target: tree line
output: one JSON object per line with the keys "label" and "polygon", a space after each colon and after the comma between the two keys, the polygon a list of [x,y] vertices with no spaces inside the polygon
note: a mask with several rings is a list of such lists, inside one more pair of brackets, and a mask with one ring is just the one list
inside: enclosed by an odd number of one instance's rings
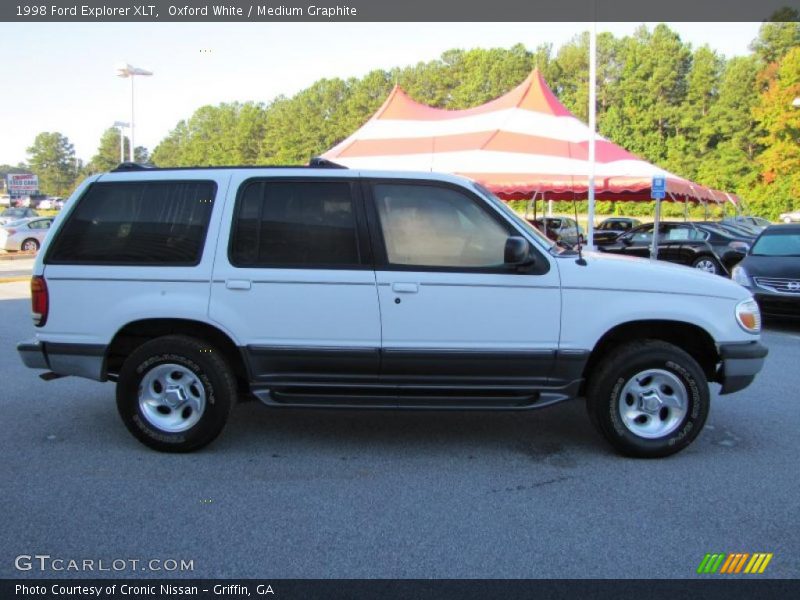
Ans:
{"label": "tree line", "polygon": [[[638,28],[634,34],[619,38],[607,32],[598,35],[597,123],[600,134],[643,158],[701,184],[736,193],[747,199],[752,213],[774,218],[781,212],[800,207],[800,107],[792,106],[800,91],[800,15],[794,12],[762,25],[748,55],[727,59],[707,46],[694,48],[666,25]],[[202,107],[187,119],[181,120],[148,156],[145,148],[137,148],[137,160],[151,160],[157,166],[249,164],[303,164],[350,135],[378,109],[397,83],[415,100],[439,108],[462,109],[480,105],[511,90],[537,66],[561,102],[581,120],[588,121],[588,33],[583,33],[557,49],[546,43],[531,50],[520,44],[507,49],[452,49],[433,60],[402,68],[373,71],[360,78],[320,80],[291,97],[280,96],[268,103],[234,102]],[[106,170],[118,164],[120,132],[110,128],[102,137],[97,154],[84,166],[76,160],[68,140],[61,133],[41,133],[29,150],[29,168],[40,175],[43,189],[65,191],[88,173]]]}

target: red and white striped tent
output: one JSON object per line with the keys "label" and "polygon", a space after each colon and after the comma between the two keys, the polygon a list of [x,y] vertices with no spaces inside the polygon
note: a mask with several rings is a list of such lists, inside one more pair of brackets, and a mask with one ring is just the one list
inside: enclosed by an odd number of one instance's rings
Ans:
{"label": "red and white striped tent", "polygon": [[[588,158],[589,128],[566,109],[551,91],[538,70],[534,70],[524,82],[506,94],[481,106],[464,110],[447,110],[430,107],[413,100],[397,85],[379,110],[357,131],[322,156],[327,159],[352,168],[449,172],[466,176],[483,184],[500,197],[507,200],[537,198],[570,199],[587,195],[590,169]],[[730,197],[659,168],[598,135],[596,139],[595,198],[614,200],[650,200],[652,175],[666,175],[668,196],[675,200],[723,202]]]}

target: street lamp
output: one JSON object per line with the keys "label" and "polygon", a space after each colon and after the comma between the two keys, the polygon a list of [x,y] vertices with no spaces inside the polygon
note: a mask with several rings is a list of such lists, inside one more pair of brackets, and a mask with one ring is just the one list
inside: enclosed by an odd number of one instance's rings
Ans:
{"label": "street lamp", "polygon": [[129,127],[130,125],[129,123],[120,121],[114,121],[113,127],[119,128],[120,140],[120,163],[124,162],[124,129]]}
{"label": "street lamp", "polygon": [[126,63],[118,63],[115,68],[117,72],[117,76],[123,78],[130,78],[131,84],[131,107],[130,130],[130,137],[129,158],[130,162],[134,162],[134,80],[135,76],[153,76],[152,72],[142,68],[134,67]]}

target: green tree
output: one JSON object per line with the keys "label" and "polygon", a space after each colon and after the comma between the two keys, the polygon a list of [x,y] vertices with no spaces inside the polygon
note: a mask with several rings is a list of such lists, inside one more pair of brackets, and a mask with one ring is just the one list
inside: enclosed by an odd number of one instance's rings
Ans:
{"label": "green tree", "polygon": [[793,106],[794,99],[800,97],[800,44],[787,52],[777,64],[767,90],[762,94],[752,112],[764,133],[760,140],[764,150],[757,157],[761,183],[754,189],[755,204],[774,219],[781,212],[800,207],[800,110]]}
{"label": "green tree", "polygon": [[800,44],[800,14],[797,10],[786,8],[772,16],[771,20],[761,25],[758,36],[751,44],[751,48],[764,63],[771,63],[777,61],[792,48]]}
{"label": "green tree", "polygon": [[32,146],[27,149],[29,167],[39,178],[40,191],[46,194],[64,196],[68,195],[74,187],[80,166],[75,156],[74,148],[67,137],[57,132],[42,132],[37,135]]}

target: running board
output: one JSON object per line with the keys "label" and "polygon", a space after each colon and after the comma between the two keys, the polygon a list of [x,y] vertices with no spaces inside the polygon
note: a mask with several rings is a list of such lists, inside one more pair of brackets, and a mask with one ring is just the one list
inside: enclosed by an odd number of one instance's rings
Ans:
{"label": "running board", "polygon": [[316,408],[441,410],[526,410],[544,407],[574,397],[565,390],[524,390],[436,388],[416,388],[395,386],[388,388],[360,388],[338,389],[334,388],[284,387],[272,389],[253,389],[252,394],[264,404],[271,407]]}

